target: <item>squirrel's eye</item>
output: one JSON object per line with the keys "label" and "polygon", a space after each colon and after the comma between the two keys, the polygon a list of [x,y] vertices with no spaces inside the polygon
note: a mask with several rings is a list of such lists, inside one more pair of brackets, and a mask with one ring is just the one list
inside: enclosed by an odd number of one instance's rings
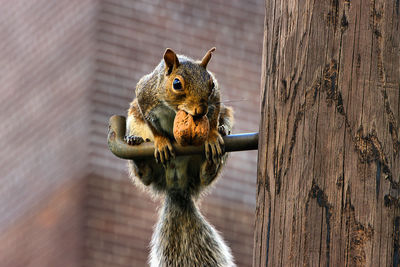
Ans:
{"label": "squirrel's eye", "polygon": [[181,81],[177,78],[175,78],[173,82],[173,88],[176,90],[182,90],[182,85]]}

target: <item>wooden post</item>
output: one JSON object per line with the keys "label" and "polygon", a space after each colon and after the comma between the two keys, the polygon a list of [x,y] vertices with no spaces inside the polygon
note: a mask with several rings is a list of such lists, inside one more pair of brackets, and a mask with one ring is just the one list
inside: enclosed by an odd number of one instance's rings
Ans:
{"label": "wooden post", "polygon": [[257,200],[254,257],[253,266],[400,266],[400,151],[399,129],[400,121],[400,0],[310,0],[300,1],[266,0],[262,79],[262,119],[260,130]]}

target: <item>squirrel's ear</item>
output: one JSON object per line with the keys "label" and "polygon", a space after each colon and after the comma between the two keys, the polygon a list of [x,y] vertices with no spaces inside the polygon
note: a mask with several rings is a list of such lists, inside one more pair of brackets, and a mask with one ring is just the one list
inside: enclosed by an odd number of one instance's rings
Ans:
{"label": "squirrel's ear", "polygon": [[205,68],[207,67],[209,61],[210,61],[212,55],[212,51],[213,52],[217,49],[214,47],[210,49],[203,58],[200,64],[202,66]]}
{"label": "squirrel's ear", "polygon": [[165,60],[166,67],[168,71],[168,76],[172,71],[173,69],[179,66],[179,61],[177,57],[177,56],[174,51],[169,48],[167,48],[164,54],[164,62]]}

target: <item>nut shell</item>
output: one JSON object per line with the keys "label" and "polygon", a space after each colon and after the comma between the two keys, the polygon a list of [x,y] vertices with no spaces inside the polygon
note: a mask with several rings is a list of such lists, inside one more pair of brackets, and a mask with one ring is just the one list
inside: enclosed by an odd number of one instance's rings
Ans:
{"label": "nut shell", "polygon": [[203,145],[206,140],[207,140],[209,132],[209,122],[207,116],[204,116],[200,118],[194,118],[189,114],[182,110],[177,112],[174,121],[173,133],[177,143],[183,146],[192,145],[196,146]]}

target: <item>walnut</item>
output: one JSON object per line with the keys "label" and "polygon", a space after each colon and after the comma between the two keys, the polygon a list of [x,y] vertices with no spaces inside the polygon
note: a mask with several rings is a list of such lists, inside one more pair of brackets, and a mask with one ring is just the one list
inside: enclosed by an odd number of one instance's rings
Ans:
{"label": "walnut", "polygon": [[189,114],[182,110],[177,112],[174,121],[173,133],[177,143],[183,146],[192,145],[196,146],[203,145],[208,137],[209,131],[209,124],[208,117],[204,116],[200,118],[195,118]]}

